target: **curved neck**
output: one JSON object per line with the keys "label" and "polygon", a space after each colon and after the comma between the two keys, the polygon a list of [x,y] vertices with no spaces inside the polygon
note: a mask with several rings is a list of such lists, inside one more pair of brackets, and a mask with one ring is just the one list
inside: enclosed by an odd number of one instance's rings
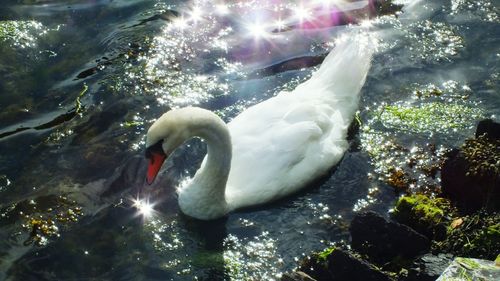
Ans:
{"label": "curved neck", "polygon": [[203,181],[204,189],[205,191],[209,191],[212,196],[217,196],[224,200],[225,189],[227,180],[230,170],[231,165],[232,149],[230,134],[225,124],[221,125],[213,122],[213,126],[205,126],[198,132],[197,136],[203,139],[207,144],[207,154],[200,168],[197,172],[193,180],[194,181]]}
{"label": "curved neck", "polygon": [[225,123],[218,117],[214,113],[209,116],[204,116],[203,120],[194,118],[189,126],[191,137],[201,137],[207,144],[207,154],[203,162],[190,183],[179,190],[179,204],[184,213],[190,216],[202,219],[211,219],[223,216],[228,212],[228,207],[225,198],[226,185],[231,165],[232,149],[230,133]]}

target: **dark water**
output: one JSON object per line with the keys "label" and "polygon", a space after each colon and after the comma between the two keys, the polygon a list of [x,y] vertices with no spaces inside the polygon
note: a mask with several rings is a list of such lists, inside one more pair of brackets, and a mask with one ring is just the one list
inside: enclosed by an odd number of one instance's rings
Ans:
{"label": "dark water", "polygon": [[[160,114],[173,107],[196,105],[213,110],[228,121],[248,106],[268,98],[282,89],[290,89],[308,77],[330,48],[337,36],[357,31],[361,27],[345,25],[357,22],[368,10],[356,5],[343,6],[343,12],[317,1],[233,1],[227,1],[229,10],[222,8],[223,1],[50,1],[12,1],[3,1],[0,10],[0,177],[0,280],[273,280],[281,273],[296,266],[296,260],[306,253],[348,238],[347,223],[360,210],[373,210],[386,213],[398,195],[383,180],[389,166],[403,165],[413,153],[428,151],[431,143],[440,151],[457,145],[472,134],[474,125],[479,118],[500,116],[499,71],[499,9],[493,0],[407,1],[400,16],[379,16],[361,25],[381,41],[362,94],[359,116],[363,124],[351,140],[351,148],[332,173],[300,193],[273,204],[233,213],[226,218],[210,222],[199,222],[183,216],[177,208],[174,187],[194,173],[206,150],[200,141],[192,141],[175,154],[154,186],[148,189],[155,212],[153,217],[143,218],[131,204],[143,185],[144,169],[143,151],[145,131]],[[402,124],[388,114],[391,108],[437,108],[436,113],[420,118],[412,127]],[[417,175],[418,179],[411,188],[416,190],[440,179]],[[408,150],[379,149],[380,144],[396,144]],[[308,9],[301,21],[294,11],[297,6]],[[252,27],[252,23],[267,23],[266,28]]]}

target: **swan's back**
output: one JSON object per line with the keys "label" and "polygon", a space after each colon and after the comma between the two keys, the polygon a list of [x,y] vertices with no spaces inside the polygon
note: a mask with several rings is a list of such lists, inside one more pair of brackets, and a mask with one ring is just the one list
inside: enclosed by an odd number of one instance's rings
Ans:
{"label": "swan's back", "polygon": [[282,92],[270,99],[247,109],[228,124],[233,144],[233,157],[226,190],[226,199],[231,209],[260,204],[275,200],[297,191],[321,176],[325,175],[333,166],[339,162],[348,147],[346,137],[348,128],[358,107],[359,95],[369,69],[373,50],[368,47],[358,35],[340,42],[325,59],[320,68],[310,79],[291,92]]}

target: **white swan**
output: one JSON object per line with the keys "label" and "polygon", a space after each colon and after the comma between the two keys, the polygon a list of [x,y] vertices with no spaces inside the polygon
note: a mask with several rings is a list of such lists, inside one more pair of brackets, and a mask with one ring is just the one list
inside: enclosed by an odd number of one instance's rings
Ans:
{"label": "white swan", "polygon": [[149,167],[146,180],[149,184],[153,182],[163,162],[173,150],[190,138],[199,137],[206,141],[208,149],[206,157],[191,181],[186,185],[180,188],[178,200],[182,212],[192,217],[205,220],[218,218],[235,209],[266,203],[283,197],[297,191],[321,176],[325,175],[342,157],[348,146],[346,139],[347,130],[358,107],[359,95],[369,69],[373,50],[359,35],[341,41],[325,59],[320,68],[309,80],[301,84],[293,92],[281,92],[274,97],[248,108],[226,125],[218,116],[211,112],[200,108],[191,107],[172,110],[162,115],[148,130],[146,141],[147,148],[146,155],[149,160]]}

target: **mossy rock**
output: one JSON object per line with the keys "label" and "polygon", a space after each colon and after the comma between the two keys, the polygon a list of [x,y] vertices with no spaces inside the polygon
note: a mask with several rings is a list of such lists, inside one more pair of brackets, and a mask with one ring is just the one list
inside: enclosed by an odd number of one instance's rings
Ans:
{"label": "mossy rock", "polygon": [[319,253],[315,253],[303,260],[299,266],[299,270],[305,273],[316,280],[321,281],[361,280],[372,281],[391,281],[392,279],[388,273],[382,271],[374,265],[365,260],[358,255],[350,251],[341,249],[336,247],[330,247]]}
{"label": "mossy rock", "polygon": [[324,251],[317,253],[313,253],[309,256],[302,260],[299,265],[299,269],[314,278],[319,281],[329,280],[330,276],[328,269],[328,264],[327,260],[329,255],[335,250],[335,247],[331,247],[324,250]]}
{"label": "mossy rock", "polygon": [[457,257],[443,273],[436,281],[468,280],[499,280],[500,276],[500,267],[496,266],[494,262],[487,260],[469,258]]}
{"label": "mossy rock", "polygon": [[455,149],[449,152],[446,159],[443,164],[441,172],[442,186],[443,195],[452,200],[459,207],[462,212],[468,213],[472,213],[482,208],[485,208],[491,211],[500,211],[500,140],[495,140],[483,135],[473,139],[466,140],[465,144],[459,149]]}
{"label": "mossy rock", "polygon": [[446,230],[447,226],[450,222],[449,218],[455,215],[455,212],[447,199],[441,198],[431,198],[425,195],[419,194],[414,195],[404,196],[397,201],[392,216],[395,220],[410,227],[432,239],[439,240],[443,240],[446,236]]}

